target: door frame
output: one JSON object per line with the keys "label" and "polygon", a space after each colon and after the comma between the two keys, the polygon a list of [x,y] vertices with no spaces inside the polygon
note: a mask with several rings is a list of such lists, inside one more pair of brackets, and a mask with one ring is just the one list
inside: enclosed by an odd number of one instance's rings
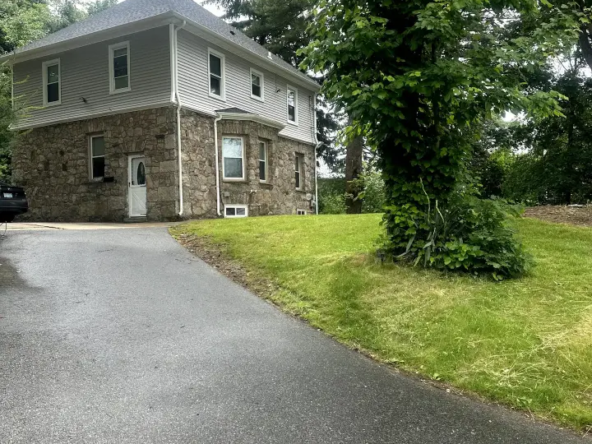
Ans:
{"label": "door frame", "polygon": [[[144,167],[147,167],[145,162],[146,156],[143,154],[132,154],[128,156],[128,213],[129,217],[145,217],[146,214],[141,215],[132,213],[132,183],[131,185],[132,179],[132,173],[133,175],[132,166],[134,159],[143,158],[144,160]],[[146,187],[147,189],[147,184]]]}

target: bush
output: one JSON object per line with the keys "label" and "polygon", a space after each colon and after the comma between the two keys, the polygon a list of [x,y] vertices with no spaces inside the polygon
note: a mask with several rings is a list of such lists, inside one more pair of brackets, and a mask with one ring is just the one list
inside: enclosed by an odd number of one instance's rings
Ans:
{"label": "bush", "polygon": [[[346,181],[342,178],[327,178],[318,180],[319,192],[319,212],[322,214],[346,214]],[[379,172],[375,171],[370,171],[363,174],[356,180],[358,189],[363,190],[359,196],[363,200],[362,213],[382,213],[384,209],[385,196],[384,189],[384,182]]]}
{"label": "bush", "polygon": [[406,225],[407,245],[392,245],[387,240],[386,251],[395,252],[396,259],[407,259],[428,268],[469,271],[475,274],[489,274],[496,280],[520,276],[528,270],[532,262],[510,225],[510,219],[520,214],[521,208],[499,199],[481,199],[468,192],[458,192],[453,195],[445,205],[426,200],[426,207],[422,209],[410,206],[402,208],[392,207],[387,208],[386,221],[396,220],[398,226]]}

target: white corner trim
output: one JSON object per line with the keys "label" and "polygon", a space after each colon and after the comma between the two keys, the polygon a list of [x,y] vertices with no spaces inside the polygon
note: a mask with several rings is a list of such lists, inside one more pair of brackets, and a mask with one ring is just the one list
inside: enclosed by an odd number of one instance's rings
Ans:
{"label": "white corner trim", "polygon": [[257,114],[244,113],[220,112],[216,113],[224,120],[230,120],[251,121],[272,127],[280,130],[284,129],[286,125],[280,122],[261,116]]}
{"label": "white corner trim", "polygon": [[[208,58],[207,62],[208,70],[208,76],[207,81],[209,96],[216,99],[226,102],[226,78],[225,59],[225,55],[213,49],[208,47]],[[221,66],[221,71],[220,84],[221,94],[217,95],[211,92],[211,75],[210,56],[212,55],[219,58]]]}
{"label": "white corner trim", "polygon": [[[249,83],[250,90],[251,94],[250,93],[251,98],[264,103],[265,101],[265,77],[263,73],[253,68],[250,68]],[[252,80],[253,75],[259,76],[260,80],[260,84],[261,96],[257,96],[252,93],[253,84]]]}
{"label": "white corner trim", "polygon": [[[59,58],[52,60],[46,61],[42,63],[42,71],[43,93],[43,106],[46,107],[52,106],[61,105],[62,101],[62,79],[61,62]],[[52,102],[48,102],[48,93],[47,88],[48,84],[47,67],[58,65],[58,88],[59,100]]]}
{"label": "white corner trim", "polygon": [[[125,41],[110,45],[109,46],[109,74],[110,94],[116,94],[123,93],[131,91],[131,54],[130,45],[129,41]],[[116,89],[115,87],[114,64],[114,52],[119,49],[124,49],[122,48],[127,48],[127,69],[128,85],[126,88]]]}
{"label": "white corner trim", "polygon": [[[295,126],[299,126],[299,96],[298,89],[288,84],[286,92],[286,117],[287,123]],[[289,93],[291,90],[294,94],[294,104],[295,120],[289,120],[289,114],[288,110],[289,106]]]}

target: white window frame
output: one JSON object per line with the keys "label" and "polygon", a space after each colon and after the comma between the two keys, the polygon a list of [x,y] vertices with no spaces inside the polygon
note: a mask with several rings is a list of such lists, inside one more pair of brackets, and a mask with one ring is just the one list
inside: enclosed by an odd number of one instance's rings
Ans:
{"label": "white window frame", "polygon": [[308,214],[308,212],[306,210],[298,209],[296,211],[297,216],[298,215],[307,216]]}
{"label": "white window frame", "polygon": [[[131,91],[131,56],[130,45],[129,41],[126,41],[115,44],[109,46],[109,72],[110,90],[110,94],[116,94],[123,93]],[[128,88],[115,89],[115,85],[114,60],[114,54],[116,50],[122,49],[123,48],[127,48],[127,66]]]}
{"label": "white window frame", "polygon": [[[44,107],[52,106],[61,105],[62,101],[62,92],[61,67],[61,63],[60,58],[48,61],[42,63],[42,70],[43,92],[43,103]],[[59,100],[54,102],[48,102],[48,90],[47,92],[48,81],[47,68],[54,65],[58,65],[58,88]]]}
{"label": "white window frame", "polygon": [[[259,168],[258,167],[259,173],[259,179],[260,183],[266,183],[269,181],[268,170],[269,172],[268,163],[269,156],[268,149],[268,143],[264,141],[259,141],[259,151],[258,156],[259,160],[258,164]],[[264,160],[265,166],[265,178],[264,180],[260,179],[260,162]],[[260,153],[260,149],[261,145],[264,145],[265,159],[261,159]]]}
{"label": "white window frame", "polygon": [[[250,71],[249,81],[251,96],[251,98],[257,100],[261,102],[265,102],[265,81],[264,74],[261,72],[255,69],[251,68]],[[252,79],[253,75],[259,76],[260,80],[261,95],[260,97],[253,94],[252,90],[253,88],[253,83]]]}
{"label": "white window frame", "polygon": [[[224,217],[227,218],[243,218],[248,217],[249,212],[248,207],[248,205],[238,204],[225,204],[224,207]],[[226,210],[231,208],[238,209],[245,209],[245,215],[236,215],[236,210],[234,216],[230,215],[227,215]]]}
{"label": "white window frame", "polygon": [[[106,139],[105,138],[104,134],[97,134],[89,136],[89,172],[90,180],[93,181],[98,182],[103,180],[105,176],[98,177],[94,177],[93,164],[93,159],[96,158],[102,157],[106,159],[106,152],[101,156],[93,156],[93,139],[100,138]],[[106,161],[105,164],[106,167]]]}
{"label": "white window frame", "polygon": [[[227,135],[229,136],[222,136],[221,152],[222,156],[222,160],[223,180],[229,182],[244,182],[246,179],[246,173],[245,175],[246,169],[246,151],[244,138],[240,136],[233,136]],[[225,167],[224,145],[224,139],[240,139],[242,148],[242,177],[240,178],[226,177]]]}
{"label": "white window frame", "polygon": [[[287,84],[286,112],[287,114],[287,121],[288,123],[293,125],[298,126],[299,116],[298,107],[299,109],[299,104],[298,89],[293,87]],[[290,91],[294,92],[295,106],[294,104],[295,112],[295,119],[294,121],[290,120],[289,109],[289,93]]]}
{"label": "white window frame", "polygon": [[[207,59],[208,69],[207,86],[210,97],[226,102],[226,82],[225,59],[225,55],[213,49],[208,48],[208,61]],[[220,82],[221,94],[219,95],[212,93],[211,88],[211,75],[212,77],[210,62],[210,56],[213,55],[219,58],[221,62],[221,75]]]}
{"label": "white window frame", "polygon": [[[304,155],[300,153],[295,153],[295,160],[299,168],[294,170],[295,176],[297,172],[299,175],[299,184],[294,183],[296,184],[295,189],[298,191],[303,191],[304,189],[303,171],[304,163]],[[294,175],[295,181],[296,183],[296,179]]]}

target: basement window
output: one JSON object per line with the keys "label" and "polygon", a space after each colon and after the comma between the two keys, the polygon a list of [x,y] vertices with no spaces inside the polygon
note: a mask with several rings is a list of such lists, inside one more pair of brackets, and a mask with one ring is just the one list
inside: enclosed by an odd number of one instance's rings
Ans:
{"label": "basement window", "polygon": [[246,205],[225,205],[225,218],[237,218],[248,217],[248,206]]}
{"label": "basement window", "polygon": [[299,209],[295,210],[297,211],[297,215],[300,215],[305,216],[309,213],[305,210]]}

